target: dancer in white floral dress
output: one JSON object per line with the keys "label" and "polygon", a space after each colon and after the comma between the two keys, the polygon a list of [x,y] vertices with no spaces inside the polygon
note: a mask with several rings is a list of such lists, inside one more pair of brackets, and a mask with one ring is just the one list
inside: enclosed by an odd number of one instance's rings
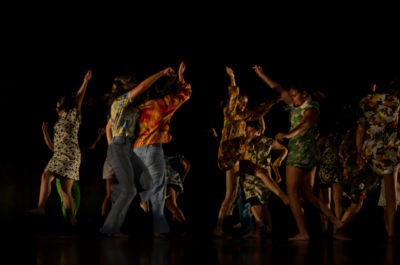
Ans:
{"label": "dancer in white floral dress", "polygon": [[81,153],[78,141],[78,132],[81,122],[81,107],[88,83],[92,77],[92,73],[89,69],[85,76],[81,87],[75,95],[62,97],[57,103],[56,108],[59,118],[54,127],[54,153],[47,165],[42,175],[39,198],[38,207],[29,211],[32,214],[44,215],[46,202],[51,193],[51,183],[56,178],[60,179],[62,194],[64,201],[64,206],[68,214],[70,223],[75,225],[74,206],[74,201],[71,193],[73,182],[79,180],[79,169],[81,161]]}

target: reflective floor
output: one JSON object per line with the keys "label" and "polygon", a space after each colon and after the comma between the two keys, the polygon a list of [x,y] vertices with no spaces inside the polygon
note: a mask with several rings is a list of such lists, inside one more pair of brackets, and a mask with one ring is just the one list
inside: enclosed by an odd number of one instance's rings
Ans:
{"label": "reflective floor", "polygon": [[65,265],[80,264],[152,264],[156,265],[203,264],[207,265],[216,264],[294,264],[298,265],[309,264],[330,264],[334,265],[359,264],[400,264],[400,242],[372,241],[341,241],[328,239],[324,240],[316,240],[308,242],[289,242],[285,240],[259,239],[225,239],[176,237],[167,239],[120,239],[89,235],[45,235],[30,235],[5,238],[6,246],[1,248],[4,252],[1,264],[23,264],[54,265],[61,264]]}

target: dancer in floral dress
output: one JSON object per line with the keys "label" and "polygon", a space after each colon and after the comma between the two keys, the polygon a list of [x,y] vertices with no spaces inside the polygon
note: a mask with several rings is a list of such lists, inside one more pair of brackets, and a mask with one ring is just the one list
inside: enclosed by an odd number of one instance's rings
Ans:
{"label": "dancer in floral dress", "polygon": [[87,86],[92,77],[92,72],[89,70],[86,74],[83,82],[79,90],[75,95],[61,98],[57,103],[56,108],[59,118],[54,127],[54,153],[47,165],[42,175],[39,198],[38,207],[29,211],[28,213],[44,215],[46,203],[51,192],[51,183],[56,178],[60,179],[64,205],[69,217],[69,221],[73,225],[75,224],[74,207],[74,202],[71,191],[74,181],[79,181],[79,169],[81,161],[81,153],[78,141],[78,132],[81,122],[81,107],[84,96],[86,92]]}
{"label": "dancer in floral dress", "polygon": [[267,104],[263,103],[253,110],[247,108],[248,97],[244,95],[240,95],[239,88],[236,84],[234,73],[231,68],[226,67],[226,72],[230,79],[230,84],[228,88],[229,96],[229,100],[227,105],[224,109],[224,125],[218,151],[218,166],[220,170],[225,172],[226,178],[226,190],[225,197],[221,205],[216,226],[213,232],[217,236],[223,236],[224,232],[222,228],[223,223],[227,215],[232,209],[237,193],[239,181],[239,172],[252,174],[262,179],[265,185],[275,194],[280,197],[285,205],[289,203],[286,195],[266,171],[265,169],[245,159],[244,156],[246,152],[246,121],[257,120],[263,116],[280,100],[279,98]]}

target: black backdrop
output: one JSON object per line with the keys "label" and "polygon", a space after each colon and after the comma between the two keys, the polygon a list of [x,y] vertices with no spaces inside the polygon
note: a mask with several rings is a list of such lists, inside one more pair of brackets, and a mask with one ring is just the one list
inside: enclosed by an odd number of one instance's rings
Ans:
{"label": "black backdrop", "polygon": [[[270,21],[263,17],[253,21],[244,19],[239,12],[222,16],[224,9],[211,11],[201,9],[201,15],[193,15],[190,11],[154,19],[158,15],[143,13],[139,19],[137,9],[131,19],[127,15],[123,21],[99,14],[94,19],[85,18],[85,14],[80,14],[78,24],[73,13],[66,15],[26,12],[9,20],[10,27],[6,27],[3,33],[1,95],[3,144],[1,165],[0,205],[1,221],[8,222],[20,217],[20,213],[35,206],[37,202],[41,174],[51,155],[44,142],[41,132],[41,122],[46,119],[52,127],[56,119],[55,100],[61,94],[78,89],[87,70],[93,70],[93,78],[90,82],[82,111],[83,120],[79,135],[82,148],[90,144],[96,136],[98,128],[105,125],[107,110],[100,98],[110,89],[113,76],[119,74],[134,73],[143,78],[168,66],[177,67],[182,59],[188,67],[184,77],[192,84],[192,98],[180,108],[173,117],[171,124],[172,142],[165,145],[166,153],[183,153],[192,163],[192,169],[185,184],[185,192],[179,200],[193,227],[208,229],[212,227],[224,195],[225,176],[216,169],[216,147],[206,132],[214,126],[219,134],[222,124],[221,101],[225,100],[229,80],[225,72],[225,65],[234,69],[239,87],[249,95],[250,103],[270,100],[278,95],[262,83],[251,68],[255,64],[262,65],[266,73],[282,84],[289,85],[292,80],[300,78],[327,94],[328,102],[323,104],[322,126],[326,126],[335,113],[330,112],[329,104],[333,102],[356,104],[367,91],[367,84],[370,80],[399,77],[399,52],[394,32],[386,25],[377,25],[366,19],[366,23],[338,23],[335,16],[324,17],[323,12],[314,18],[298,16],[284,24],[283,17]],[[102,168],[106,152],[105,136],[94,150],[84,153],[81,168],[81,180],[82,202],[79,217],[82,222],[99,218],[101,201],[105,195]],[[266,116],[267,128],[266,134],[272,137],[278,132],[288,130],[287,114],[280,103]],[[276,201],[276,211],[285,221],[281,226],[282,230],[293,231],[293,225],[290,214]],[[57,196],[54,192],[49,201],[49,215],[60,215]],[[372,200],[369,215],[377,210]],[[380,215],[375,219],[381,223]]]}

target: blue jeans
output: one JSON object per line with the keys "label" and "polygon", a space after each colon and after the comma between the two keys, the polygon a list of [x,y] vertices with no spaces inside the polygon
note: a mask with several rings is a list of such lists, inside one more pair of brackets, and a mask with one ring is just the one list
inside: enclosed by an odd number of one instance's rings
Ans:
{"label": "blue jeans", "polygon": [[107,160],[115,173],[118,183],[112,185],[111,197],[114,204],[107,216],[102,228],[101,228],[100,232],[110,235],[121,232],[119,231],[125,219],[128,210],[131,203],[138,192],[142,193],[146,190],[151,189],[152,185],[151,176],[142,162],[132,150],[132,146],[133,142],[131,138],[121,136],[113,137],[111,144],[108,146],[107,155]]}
{"label": "blue jeans", "polygon": [[153,229],[154,233],[166,233],[170,231],[168,223],[164,214],[165,199],[166,193],[166,187],[167,183],[166,178],[166,167],[163,149],[161,143],[156,145],[149,145],[138,147],[133,149],[136,154],[141,158],[143,162],[146,166],[149,171],[153,181],[151,189],[143,192],[139,195],[142,197],[142,201],[144,201],[146,197],[150,199],[152,211],[153,219]]}

